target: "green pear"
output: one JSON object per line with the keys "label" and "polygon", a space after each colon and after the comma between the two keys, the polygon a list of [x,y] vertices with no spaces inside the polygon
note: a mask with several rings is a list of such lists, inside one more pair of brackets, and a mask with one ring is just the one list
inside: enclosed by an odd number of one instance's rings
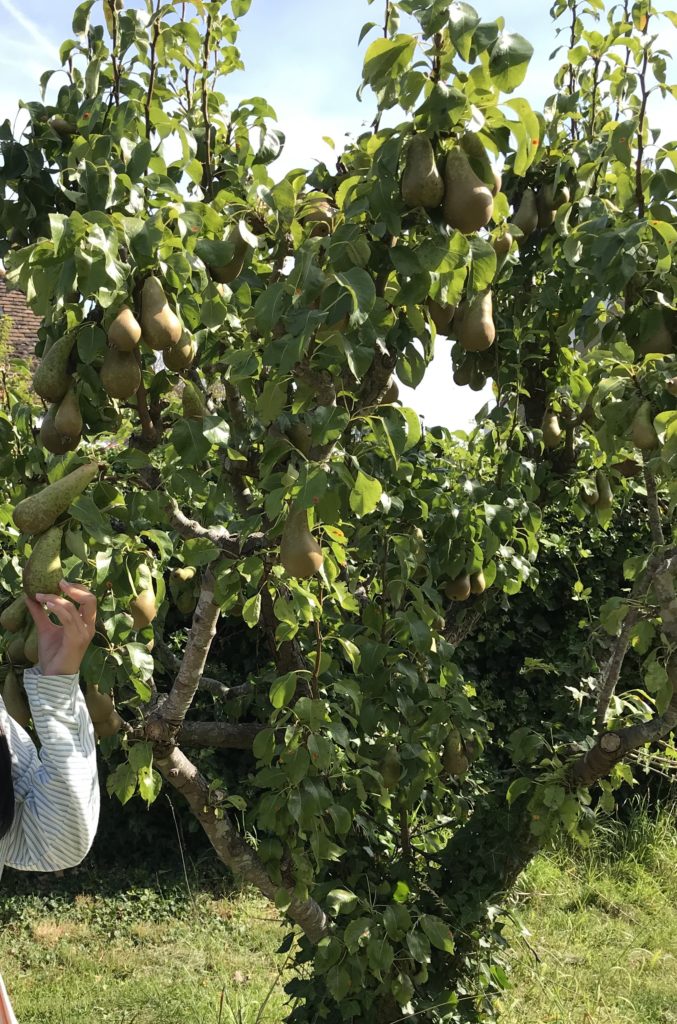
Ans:
{"label": "green pear", "polygon": [[581,497],[584,503],[589,506],[592,507],[596,506],[600,497],[596,481],[585,481],[585,482],[581,489]]}
{"label": "green pear", "polygon": [[56,521],[69,507],[78,496],[82,494],[98,473],[98,464],[93,462],[79,467],[56,482],[45,487],[35,494],[23,499],[14,510],[13,516],[16,526],[23,534],[42,534],[54,525]]}
{"label": "green pear", "polygon": [[53,454],[62,455],[77,448],[80,438],[78,437],[64,437],[57,430],[55,424],[56,413],[58,412],[59,404],[53,403],[43,418],[40,428],[39,435],[39,442],[41,446]]}
{"label": "green pear", "polygon": [[163,360],[165,367],[173,372],[180,372],[190,367],[194,361],[197,353],[197,343],[188,331],[184,331],[181,340],[175,345],[163,352]]}
{"label": "green pear", "polygon": [[203,396],[200,390],[192,380],[186,380],[182,395],[182,404],[183,416],[188,419],[203,419],[208,413],[207,407]]}
{"label": "green pear", "polygon": [[483,571],[479,571],[470,577],[471,589],[471,593],[475,595],[481,595],[486,590],[486,580]]}
{"label": "green pear", "polygon": [[28,664],[25,654],[25,643],[28,633],[28,628],[24,628],[22,632],[13,636],[7,647],[6,654],[12,666],[24,666]]}
{"label": "green pear", "polygon": [[476,133],[469,131],[461,137],[460,144],[468,159],[472,170],[483,183],[491,190],[492,196],[497,195],[500,190],[502,182],[500,174],[493,168],[483,144]]}
{"label": "green pear", "polygon": [[138,345],[141,339],[142,333],[141,327],[129,306],[124,306],[118,313],[108,329],[108,341],[111,346],[121,352],[132,352]]}
{"label": "green pear", "polygon": [[315,196],[310,198],[300,219],[300,223],[303,225],[311,224],[310,237],[327,237],[332,231],[335,211],[331,204],[319,197]]}
{"label": "green pear", "polygon": [[464,572],[455,579],[447,583],[445,587],[445,594],[450,599],[462,602],[468,600],[471,594],[472,590],[471,580],[469,574]]}
{"label": "green pear", "polygon": [[428,136],[418,133],[411,140],[408,147],[401,183],[402,198],[406,206],[413,208],[422,207],[429,210],[439,207],[444,196],[444,183],[437,167],[434,150]]}
{"label": "green pear", "polygon": [[598,470],[596,474],[595,481],[598,497],[597,507],[601,510],[608,510],[612,508],[613,504],[613,493],[608,479],[604,471]]}
{"label": "green pear", "polygon": [[484,351],[491,347],[495,341],[496,333],[493,318],[493,306],[491,289],[487,289],[474,297],[470,303],[464,302],[459,310],[455,323],[456,335],[461,346],[468,352],[479,352]]}
{"label": "green pear", "polygon": [[51,128],[61,136],[69,136],[77,133],[77,127],[71,122],[60,116],[53,116],[48,122]]}
{"label": "green pear", "polygon": [[59,435],[68,440],[80,439],[84,425],[77,397],[73,388],[71,386],[59,404],[55,414],[54,425]]}
{"label": "green pear", "polygon": [[90,717],[94,725],[108,721],[115,709],[113,699],[107,694],[101,693],[95,684],[86,684],[85,701]]}
{"label": "green pear", "polygon": [[242,273],[250,246],[240,232],[239,225],[235,224],[229,229],[225,241],[233,246],[233,254],[228,262],[220,266],[210,266],[211,275],[218,283],[229,284]]}
{"label": "green pear", "polygon": [[2,696],[7,712],[14,721],[24,729],[28,729],[31,719],[31,711],[24,691],[14,670],[10,668],[5,680],[2,692]]}
{"label": "green pear", "polygon": [[452,305],[442,305],[430,297],[427,301],[427,306],[430,317],[434,324],[438,333],[447,336],[450,327],[456,313],[456,306]]}
{"label": "green pear", "polygon": [[309,526],[307,509],[291,507],[283,531],[280,548],[280,561],[289,575],[302,579],[311,577],[320,570],[323,564],[323,556],[321,548],[310,531]]}
{"label": "green pear", "polygon": [[312,447],[312,430],[306,423],[299,421],[291,424],[286,433],[289,439],[292,443],[303,455],[308,456]]}
{"label": "green pear", "polygon": [[470,384],[472,379],[474,364],[470,358],[466,358],[454,369],[453,378],[455,384],[460,387],[466,386]]}
{"label": "green pear", "polygon": [[24,656],[26,661],[31,665],[37,665],[39,658],[39,647],[37,627],[34,622],[32,622],[25,639],[24,646]]}
{"label": "green pear", "polygon": [[40,397],[49,402],[60,402],[63,398],[71,385],[72,378],[68,370],[71,353],[75,339],[73,334],[68,334],[55,341],[43,357],[33,376],[33,388]]}
{"label": "green pear", "polygon": [[161,351],[169,348],[180,341],[183,331],[180,320],[170,307],[160,280],[156,276],[151,276],[146,279],[143,288],[141,302],[141,323],[143,339],[148,346],[155,351]]}
{"label": "green pear", "polygon": [[563,432],[560,426],[558,418],[555,412],[549,409],[545,412],[542,423],[543,440],[545,447],[552,450],[557,448],[561,443],[563,436]]}
{"label": "green pear", "polygon": [[106,351],[100,373],[100,377],[102,385],[107,394],[113,399],[124,400],[128,399],[135,395],[141,384],[142,376],[141,367],[135,352],[125,352],[109,346]]}
{"label": "green pear", "polygon": [[22,594],[11,602],[0,614],[0,626],[6,631],[13,634],[18,632],[23,629],[27,621],[27,610],[25,600],[25,596]]}
{"label": "green pear", "polygon": [[652,310],[643,325],[644,329],[641,337],[634,347],[637,355],[644,356],[650,353],[669,355],[673,353],[674,349],[672,334],[667,324],[662,309]]}
{"label": "green pear", "polygon": [[442,755],[442,763],[445,769],[452,775],[457,777],[461,777],[467,772],[469,765],[469,760],[465,752],[461,735],[458,729],[452,728],[445,742]]}
{"label": "green pear", "polygon": [[524,192],[519,206],[516,212],[513,216],[511,222],[522,231],[523,235],[528,238],[538,227],[539,214],[536,199],[536,195],[532,189],[527,188]]}
{"label": "green pear", "polygon": [[465,153],[460,147],[456,147],[448,153],[445,165],[445,194],[443,204],[443,219],[450,226],[466,234],[477,231],[488,224],[493,214],[493,198],[491,190],[473,171]]}
{"label": "green pear", "polygon": [[143,629],[150,625],[156,617],[158,612],[157,604],[155,594],[150,587],[139,592],[130,602],[129,609],[133,619],[133,626],[134,630],[138,631]]}
{"label": "green pear", "polygon": [[640,406],[636,413],[631,425],[631,438],[635,446],[642,450],[652,450],[659,446],[659,440],[653,424],[653,420],[650,402],[645,400]]}
{"label": "green pear", "polygon": [[390,378],[389,384],[386,390],[382,396],[379,404],[384,405],[389,405],[395,403],[399,398],[399,388],[397,382],[394,378]]}
{"label": "green pear", "polygon": [[118,734],[122,729],[124,725],[124,721],[114,709],[109,718],[105,721],[94,723],[94,730],[98,739],[110,738]]}
{"label": "green pear", "polygon": [[63,530],[59,527],[52,527],[37,538],[23,573],[23,584],[24,590],[28,596],[35,599],[36,593],[53,594],[60,594],[59,584],[63,577],[63,569],[60,556]]}
{"label": "green pear", "polygon": [[399,753],[396,746],[392,745],[388,749],[380,766],[380,770],[384,784],[387,789],[392,790],[396,787],[400,780],[402,771]]}

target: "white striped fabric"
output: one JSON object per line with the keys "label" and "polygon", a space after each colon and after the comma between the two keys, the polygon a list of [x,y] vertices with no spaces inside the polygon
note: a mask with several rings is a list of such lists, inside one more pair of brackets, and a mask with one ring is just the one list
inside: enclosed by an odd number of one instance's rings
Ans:
{"label": "white striped fabric", "polygon": [[19,870],[49,872],[75,866],[83,860],[92,845],[98,823],[99,799],[94,731],[76,676],[42,676],[38,669],[29,669],[24,672],[24,683],[40,745],[40,754],[27,733],[11,719],[0,698],[0,717],[11,751],[16,802],[14,825],[0,842],[0,876],[5,865]]}
{"label": "white striped fabric", "polygon": [[0,977],[0,1024],[18,1024],[11,1005],[1,975]]}

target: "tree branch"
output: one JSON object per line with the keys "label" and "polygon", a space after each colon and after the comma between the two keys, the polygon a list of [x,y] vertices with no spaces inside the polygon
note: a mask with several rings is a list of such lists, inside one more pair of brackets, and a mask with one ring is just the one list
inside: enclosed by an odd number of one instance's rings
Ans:
{"label": "tree branch", "polygon": [[[236,831],[226,813],[219,804],[218,794],[211,793],[206,780],[177,746],[171,746],[164,752],[160,752],[155,756],[154,764],[168,783],[183,796],[208,837],[217,856],[236,876],[255,886],[272,902],[281,886],[271,880],[256,854]],[[321,908],[314,899],[298,900],[290,890],[291,902],[286,912],[288,917],[300,926],[311,942],[317,943],[329,933],[329,921]]]}
{"label": "tree branch", "polygon": [[268,727],[259,723],[234,723],[203,721],[183,722],[178,737],[178,741],[187,747],[250,750],[258,734]]}
{"label": "tree branch", "polygon": [[175,499],[169,498],[167,508],[171,524],[183,538],[205,538],[209,540],[227,554],[234,558],[242,558],[265,547],[268,543],[265,535],[261,533],[250,534],[245,540],[241,542],[239,535],[231,534],[225,526],[204,527],[195,520],[189,519],[180,509]]}

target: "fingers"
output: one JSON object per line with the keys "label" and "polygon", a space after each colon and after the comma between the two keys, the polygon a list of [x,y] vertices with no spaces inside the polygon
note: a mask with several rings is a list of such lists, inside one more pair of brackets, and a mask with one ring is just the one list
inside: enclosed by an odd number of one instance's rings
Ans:
{"label": "fingers", "polygon": [[44,597],[44,603],[48,611],[54,614],[67,633],[74,637],[81,638],[87,630],[87,626],[84,621],[79,611],[73,603],[61,597],[53,595],[39,595],[39,597]]}
{"label": "fingers", "polygon": [[24,595],[26,606],[39,632],[43,632],[52,626],[48,615],[41,602],[45,597],[45,595],[38,595],[40,601],[32,599],[28,595]]}
{"label": "fingers", "polygon": [[97,601],[95,595],[86,587],[80,584],[72,584],[65,580],[61,580],[60,587],[64,594],[79,605],[79,611],[82,619],[89,627],[94,628],[95,624],[97,607]]}

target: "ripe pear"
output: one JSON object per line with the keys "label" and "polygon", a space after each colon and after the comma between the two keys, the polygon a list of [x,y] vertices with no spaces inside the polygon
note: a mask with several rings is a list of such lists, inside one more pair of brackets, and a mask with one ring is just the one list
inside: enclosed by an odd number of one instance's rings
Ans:
{"label": "ripe pear", "polygon": [[98,473],[98,464],[92,462],[79,467],[56,482],[45,487],[37,493],[22,500],[14,509],[13,518],[18,529],[27,534],[42,534],[49,529],[87,487]]}
{"label": "ripe pear", "polygon": [[476,133],[469,131],[462,136],[460,143],[461,147],[468,158],[471,168],[480,180],[490,189],[492,197],[499,193],[502,182],[501,176],[493,169],[486,151],[479,137]]}
{"label": "ripe pear", "polygon": [[132,352],[140,342],[142,334],[141,327],[129,306],[123,306],[108,329],[108,341],[111,346],[121,352]]}
{"label": "ripe pear", "polygon": [[196,384],[188,379],[185,383],[182,395],[182,404],[183,416],[188,419],[202,419],[208,414],[208,410],[202,394]]}
{"label": "ripe pear", "polygon": [[302,579],[309,578],[321,569],[323,562],[322,550],[310,531],[309,526],[307,508],[292,508],[289,512],[283,531],[280,548],[280,560],[286,571],[292,576]]}
{"label": "ripe pear", "polygon": [[488,224],[493,214],[493,197],[491,191],[474,172],[463,149],[456,147],[448,153],[445,165],[445,195],[443,203],[443,219],[450,226],[466,234],[477,231]]}
{"label": "ripe pear", "polygon": [[486,590],[486,580],[483,571],[479,571],[478,573],[472,575],[470,579],[472,595],[481,595]]}
{"label": "ripe pear", "polygon": [[434,150],[428,136],[418,133],[412,139],[408,148],[401,183],[402,199],[409,208],[422,207],[429,210],[439,207],[444,196],[444,184],[437,167]]}
{"label": "ripe pear", "polygon": [[388,790],[392,790],[396,787],[400,780],[402,771],[399,753],[396,746],[392,745],[388,749],[380,766],[380,770],[384,784]]}
{"label": "ripe pear", "polygon": [[546,448],[553,450],[557,448],[562,440],[563,432],[560,426],[558,418],[555,412],[549,409],[545,412],[542,423],[543,440]]}
{"label": "ripe pear", "polygon": [[511,223],[520,228],[524,236],[528,237],[535,231],[538,226],[539,216],[535,193],[532,189],[526,188],[523,194],[520,205],[513,217]]}
{"label": "ripe pear", "polygon": [[68,136],[76,134],[77,130],[76,126],[61,116],[53,116],[48,122],[51,128],[61,136]]}
{"label": "ripe pear", "polygon": [[631,429],[631,438],[635,446],[642,450],[651,450],[656,448],[659,444],[658,436],[654,428],[650,402],[645,401],[640,406],[632,422]]}
{"label": "ripe pear", "polygon": [[539,189],[536,198],[536,203],[538,214],[538,221],[537,226],[539,229],[546,230],[554,225],[556,214],[556,209],[553,204],[554,192],[554,186],[551,184],[546,184]]}
{"label": "ripe pear", "polygon": [[430,317],[439,333],[446,336],[456,313],[456,306],[452,305],[442,305],[430,297],[427,301],[427,305]]}
{"label": "ripe pear", "polygon": [[479,352],[484,351],[491,347],[495,341],[496,333],[493,318],[493,307],[491,289],[487,289],[473,298],[470,303],[464,302],[461,307],[457,318],[456,333],[459,342],[467,352]]}
{"label": "ripe pear", "polygon": [[35,599],[36,593],[53,594],[60,594],[59,584],[63,577],[63,569],[60,556],[63,529],[55,526],[50,528],[36,539],[32,552],[24,569],[23,576],[23,587],[28,596]]}
{"label": "ripe pear", "polygon": [[136,353],[120,351],[115,348],[108,346],[106,351],[100,373],[100,377],[102,385],[107,394],[113,399],[124,400],[128,399],[135,395],[141,385],[142,373]]}
{"label": "ripe pear", "polygon": [[57,430],[55,424],[56,413],[59,407],[57,403],[53,403],[43,418],[38,436],[40,445],[53,454],[60,455],[76,449],[79,443],[79,437],[64,437]]}
{"label": "ripe pear", "polygon": [[112,698],[107,694],[101,693],[96,685],[87,683],[85,695],[85,702],[92,721],[95,725],[102,722],[106,722],[115,710]]}
{"label": "ripe pear", "polygon": [[25,642],[27,635],[27,631],[25,628],[23,632],[14,636],[8,645],[6,653],[11,665],[22,666],[28,664],[25,654]]}
{"label": "ripe pear", "polygon": [[175,345],[163,352],[163,360],[165,367],[173,372],[180,372],[190,367],[194,361],[197,353],[197,343],[188,331],[184,331],[181,340]]}
{"label": "ripe pear", "polygon": [[612,508],[613,504],[613,492],[606,474],[599,469],[596,474],[595,480],[598,497],[597,507],[601,510],[608,510]]}
{"label": "ripe pear", "polygon": [[331,204],[324,200],[315,198],[308,210],[303,215],[300,222],[304,225],[311,223],[313,226],[310,232],[310,237],[325,237],[330,234],[333,226],[333,220],[335,211]]}
{"label": "ripe pear", "polygon": [[141,323],[143,340],[152,350],[161,351],[169,348],[180,341],[183,331],[180,320],[170,307],[160,280],[156,276],[151,276],[146,279],[143,288],[141,302]]}
{"label": "ripe pear", "polygon": [[379,404],[386,405],[392,404],[399,399],[399,388],[397,382],[394,378],[390,378],[389,384],[381,399]]}
{"label": "ripe pear", "polygon": [[587,482],[585,486],[581,490],[581,497],[584,503],[591,507],[596,506],[599,501],[600,495],[596,482]]}
{"label": "ripe pear", "polygon": [[60,402],[63,398],[71,385],[72,378],[68,370],[70,357],[74,342],[74,335],[70,334],[62,337],[53,343],[40,362],[33,377],[33,388],[40,397],[49,402]]}
{"label": "ripe pear", "polygon": [[133,626],[134,630],[138,631],[145,628],[151,624],[156,617],[158,612],[155,595],[153,590],[149,588],[140,591],[130,602],[129,609],[133,619]]}
{"label": "ripe pear", "polygon": [[37,665],[39,658],[39,648],[37,627],[33,621],[28,629],[24,643],[24,659],[31,665]]}
{"label": "ripe pear", "polygon": [[469,760],[465,752],[461,735],[457,728],[452,728],[445,742],[442,755],[442,763],[445,769],[452,775],[457,777],[461,777],[467,772],[469,765]]}
{"label": "ripe pear", "polygon": [[299,421],[291,425],[287,431],[287,435],[292,443],[303,455],[308,456],[312,447],[312,433],[311,429],[306,423]]}
{"label": "ripe pear", "polygon": [[172,571],[172,578],[182,583],[187,583],[194,579],[197,573],[195,566],[183,566],[177,568]]}
{"label": "ripe pear", "polygon": [[215,281],[224,284],[229,284],[239,276],[242,272],[248,251],[250,247],[242,235],[237,224],[230,228],[225,241],[233,245],[233,255],[229,261],[221,266],[210,266],[210,271]]}
{"label": "ripe pear", "polygon": [[472,592],[471,585],[471,580],[468,573],[464,573],[448,583],[445,588],[445,594],[450,599],[462,602],[468,600]]}
{"label": "ripe pear", "polygon": [[471,374],[469,384],[471,390],[477,393],[481,392],[485,388],[487,381],[487,375],[477,363],[471,367]]}
{"label": "ripe pear", "polygon": [[54,425],[59,435],[68,440],[80,439],[84,424],[77,397],[73,388],[71,386],[59,404],[55,414]]}
{"label": "ripe pear", "polygon": [[3,688],[2,696],[7,712],[14,721],[24,729],[28,729],[31,719],[31,711],[25,693],[18,680],[16,673],[11,667],[7,674]]}
{"label": "ripe pear", "polygon": [[458,386],[466,386],[470,384],[473,376],[474,365],[470,358],[465,358],[455,369],[453,375],[454,383]]}
{"label": "ripe pear", "polygon": [[117,712],[114,710],[106,721],[99,722],[94,724],[95,733],[98,739],[110,738],[118,734],[122,729],[124,722]]}
{"label": "ripe pear", "polygon": [[10,633],[17,633],[26,625],[27,619],[27,610],[25,600],[25,596],[22,594],[11,602],[0,614],[0,626],[6,631]]}

